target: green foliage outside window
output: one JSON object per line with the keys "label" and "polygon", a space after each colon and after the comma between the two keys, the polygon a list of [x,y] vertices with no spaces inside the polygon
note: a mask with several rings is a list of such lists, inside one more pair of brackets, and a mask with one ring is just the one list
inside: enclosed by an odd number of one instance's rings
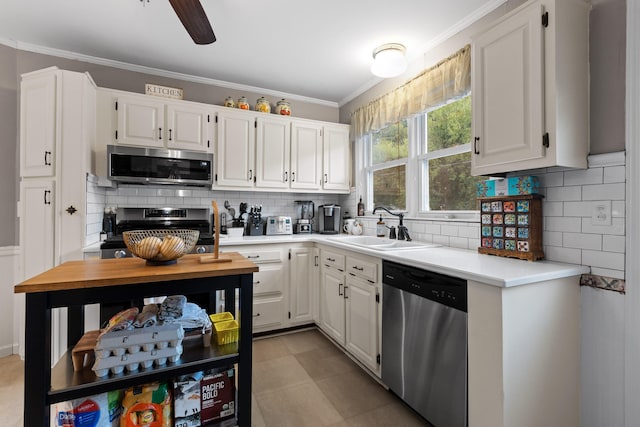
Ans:
{"label": "green foliage outside window", "polygon": [[[458,154],[428,160],[429,210],[476,210],[476,183],[484,180],[484,177],[475,177],[470,175],[471,163],[471,152],[466,152]],[[435,151],[470,143],[471,139],[471,97],[467,96],[431,112],[426,115],[427,127],[427,142],[428,152],[432,153]]]}
{"label": "green foliage outside window", "polygon": [[405,165],[398,166],[384,169],[373,172],[373,184],[374,206],[383,206],[392,209],[405,210],[406,206],[406,170]]}
{"label": "green foliage outside window", "polygon": [[408,157],[408,128],[406,120],[402,120],[394,124],[388,126],[379,131],[372,134],[372,164],[375,165],[389,161],[401,159]]}

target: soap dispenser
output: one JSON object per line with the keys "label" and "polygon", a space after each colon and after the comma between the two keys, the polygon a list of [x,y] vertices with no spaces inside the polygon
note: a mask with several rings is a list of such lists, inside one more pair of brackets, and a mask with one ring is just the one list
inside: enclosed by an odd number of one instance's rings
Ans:
{"label": "soap dispenser", "polygon": [[379,237],[385,237],[385,223],[382,218],[382,216],[381,214],[378,223],[377,221],[376,232],[376,236]]}

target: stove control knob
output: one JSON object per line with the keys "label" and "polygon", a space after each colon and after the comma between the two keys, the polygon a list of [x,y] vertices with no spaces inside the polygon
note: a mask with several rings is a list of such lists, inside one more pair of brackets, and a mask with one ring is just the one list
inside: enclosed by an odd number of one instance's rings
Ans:
{"label": "stove control knob", "polygon": [[116,250],[114,253],[114,258],[125,258],[127,256],[126,251],[122,250]]}
{"label": "stove control knob", "polygon": [[198,246],[196,249],[196,253],[198,254],[202,254],[206,253],[206,247],[202,246]]}

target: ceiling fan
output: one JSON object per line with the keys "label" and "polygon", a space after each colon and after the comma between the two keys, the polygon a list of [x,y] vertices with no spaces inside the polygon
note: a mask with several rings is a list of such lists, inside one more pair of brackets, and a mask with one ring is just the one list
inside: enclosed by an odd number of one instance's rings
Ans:
{"label": "ceiling fan", "polygon": [[193,40],[197,44],[211,44],[217,40],[205,12],[199,0],[169,0],[170,3],[181,22]]}

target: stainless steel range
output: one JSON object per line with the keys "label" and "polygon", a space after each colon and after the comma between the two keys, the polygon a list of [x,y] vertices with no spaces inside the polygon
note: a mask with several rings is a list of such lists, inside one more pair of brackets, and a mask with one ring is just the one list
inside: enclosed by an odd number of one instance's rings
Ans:
{"label": "stainless steel range", "polygon": [[102,259],[132,257],[124,243],[122,235],[123,231],[158,229],[190,229],[200,231],[200,236],[192,253],[213,253],[214,240],[211,232],[212,228],[209,209],[193,208],[118,208],[118,218],[113,235],[100,245]]}

